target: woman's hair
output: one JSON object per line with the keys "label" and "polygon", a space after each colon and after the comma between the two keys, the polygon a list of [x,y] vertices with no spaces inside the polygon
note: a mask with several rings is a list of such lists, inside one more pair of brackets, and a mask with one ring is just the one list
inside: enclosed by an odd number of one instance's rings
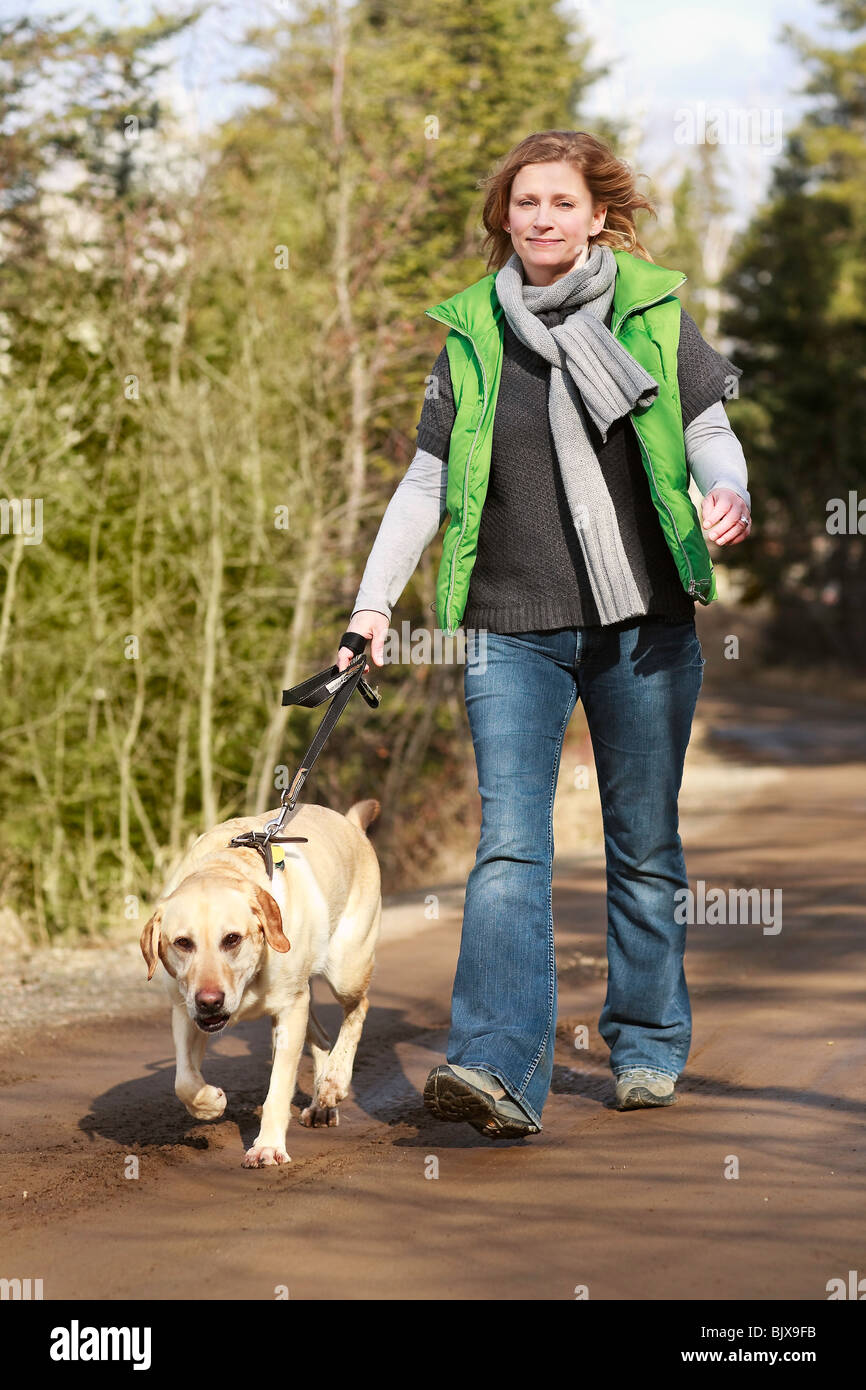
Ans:
{"label": "woman's hair", "polygon": [[631,169],[598,138],[586,132],[553,130],[530,134],[506,155],[497,169],[480,182],[479,187],[486,190],[482,219],[487,234],[482,243],[482,250],[488,250],[488,271],[501,268],[513,252],[511,237],[501,225],[507,220],[512,183],[519,170],[529,164],[564,161],[581,171],[592,197],[594,207],[607,206],[605,223],[600,233],[589,239],[590,245],[600,244],[628,251],[650,262],[652,258],[637,236],[634,218],[637,209],[643,208],[656,218],[657,214],[652,204],[638,193]]}

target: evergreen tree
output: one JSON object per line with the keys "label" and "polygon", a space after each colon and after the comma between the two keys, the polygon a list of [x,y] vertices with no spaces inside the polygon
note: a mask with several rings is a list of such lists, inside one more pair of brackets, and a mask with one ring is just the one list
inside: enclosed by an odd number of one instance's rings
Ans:
{"label": "evergreen tree", "polygon": [[[865,501],[861,443],[866,425],[863,367],[866,344],[866,96],[866,44],[858,42],[847,48],[827,48],[790,28],[785,32],[812,73],[806,90],[818,100],[790,137],[766,202],[737,243],[725,285],[736,304],[723,317],[722,328],[740,343],[735,360],[745,369],[734,417],[749,460],[757,542],[731,551],[726,561],[750,571],[752,596],[770,595],[776,610],[770,651],[787,660],[794,645],[800,657],[827,658],[862,669],[866,661],[866,633],[862,620],[866,591],[865,516],[858,513],[860,532],[835,534],[832,518],[841,502],[849,513],[849,492]],[[858,0],[831,0],[841,27],[861,33],[866,23],[866,5]]]}

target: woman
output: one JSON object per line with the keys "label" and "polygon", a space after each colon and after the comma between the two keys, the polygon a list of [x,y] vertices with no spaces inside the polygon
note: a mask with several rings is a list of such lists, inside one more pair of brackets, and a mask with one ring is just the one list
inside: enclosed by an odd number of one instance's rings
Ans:
{"label": "woman", "polygon": [[[464,669],[464,690],[482,801],[481,835],[467,890],[445,1065],[433,1068],[424,1091],[425,1105],[443,1119],[466,1121],[491,1138],[538,1133],[552,1075],[557,993],[551,894],[553,850],[552,813],[563,737],[577,698],[584,703],[598,776],[606,851],[608,986],[598,1030],[608,1047],[619,1109],[672,1104],[691,1041],[691,1014],[683,966],[685,927],[676,920],[676,891],[688,887],[678,827],[678,793],[704,662],[694,623],[694,604],[715,598],[714,568],[687,488],[690,472],[703,495],[702,526],[718,545],[738,544],[751,529],[745,460],[721,403],[740,371],[709,346],[672,292],[686,277],[653,263],[635,235],[634,211],[652,206],[636,192],[631,171],[591,134],[553,131],[527,136],[487,180],[483,218],[493,271],[427,313],[451,327],[433,370],[417,431],[418,450],[388,506],[365,570],[348,629],[370,640],[372,660],[380,665],[392,607],[448,512],[435,604],[443,630],[477,629],[481,638]],[[339,648],[341,670],[353,652]]]}

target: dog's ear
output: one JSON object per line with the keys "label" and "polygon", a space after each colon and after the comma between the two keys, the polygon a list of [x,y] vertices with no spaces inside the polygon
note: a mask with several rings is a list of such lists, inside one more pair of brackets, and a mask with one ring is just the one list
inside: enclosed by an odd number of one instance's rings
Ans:
{"label": "dog's ear", "polygon": [[148,968],[148,980],[152,979],[156,966],[160,926],[164,908],[160,905],[143,928],[140,938],[140,945],[143,956]]}
{"label": "dog's ear", "polygon": [[267,945],[278,952],[285,953],[291,949],[290,943],[284,933],[281,914],[278,904],[272,895],[256,885],[252,885],[252,905],[253,911],[262,928]]}
{"label": "dog's ear", "polygon": [[159,958],[168,974],[173,978],[177,979],[177,973],[170,960],[166,951],[162,934],[160,933],[158,937],[158,943],[157,947]]}

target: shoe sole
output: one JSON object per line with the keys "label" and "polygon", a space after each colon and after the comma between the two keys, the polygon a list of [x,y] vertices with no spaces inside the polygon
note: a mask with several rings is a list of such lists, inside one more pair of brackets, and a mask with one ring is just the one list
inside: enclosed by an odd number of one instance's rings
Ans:
{"label": "shoe sole", "polygon": [[670,1105],[677,1102],[676,1092],[661,1097],[657,1096],[645,1086],[636,1086],[629,1090],[624,1098],[618,1102],[618,1109],[625,1110],[636,1108],[645,1108]]}
{"label": "shoe sole", "polygon": [[481,1089],[441,1068],[437,1068],[429,1075],[423,1094],[424,1106],[439,1119],[451,1122],[467,1122],[486,1138],[517,1138],[538,1133],[538,1128],[528,1121],[525,1125],[497,1115],[495,1100]]}

